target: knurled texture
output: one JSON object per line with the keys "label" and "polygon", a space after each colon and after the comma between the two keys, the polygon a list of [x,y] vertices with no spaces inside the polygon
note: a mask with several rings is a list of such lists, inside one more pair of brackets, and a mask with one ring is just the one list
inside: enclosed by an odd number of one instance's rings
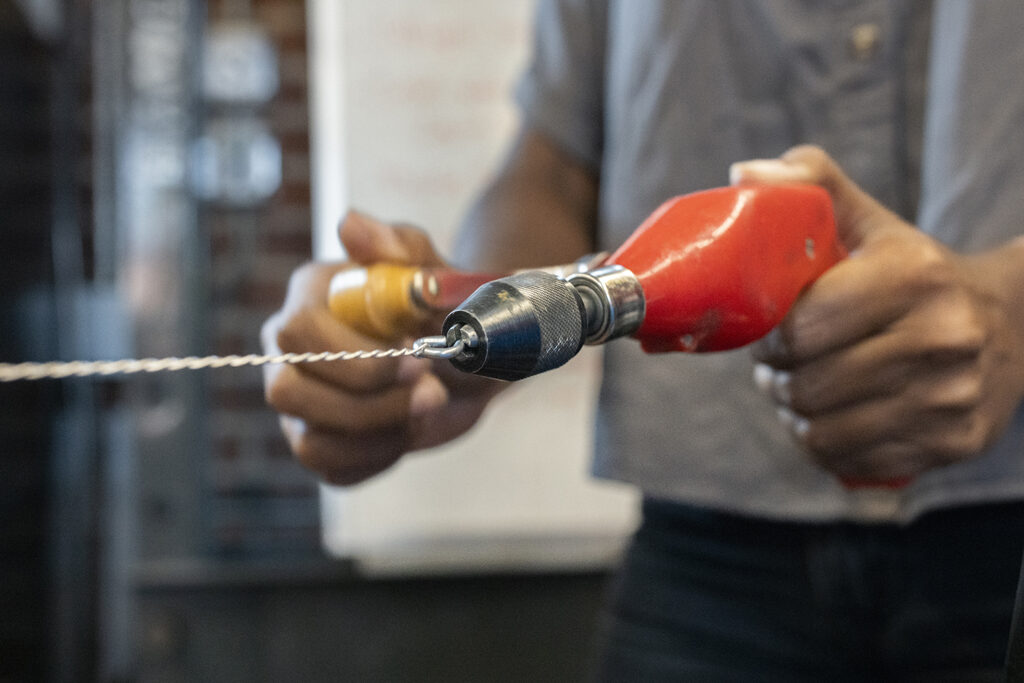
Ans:
{"label": "knurled texture", "polygon": [[524,298],[532,303],[540,330],[540,348],[535,373],[539,373],[562,365],[576,355],[583,344],[584,326],[581,304],[573,287],[564,280],[551,274],[540,272],[528,272],[515,276],[516,284]]}

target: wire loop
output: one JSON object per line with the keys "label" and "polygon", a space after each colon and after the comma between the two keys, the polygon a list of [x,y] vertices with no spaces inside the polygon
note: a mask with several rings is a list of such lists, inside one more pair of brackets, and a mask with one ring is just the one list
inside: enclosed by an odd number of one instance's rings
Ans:
{"label": "wire loop", "polygon": [[462,338],[455,341],[454,345],[449,346],[446,336],[429,336],[418,339],[413,345],[414,351],[413,355],[423,358],[434,359],[449,360],[458,356],[464,350],[465,342]]}

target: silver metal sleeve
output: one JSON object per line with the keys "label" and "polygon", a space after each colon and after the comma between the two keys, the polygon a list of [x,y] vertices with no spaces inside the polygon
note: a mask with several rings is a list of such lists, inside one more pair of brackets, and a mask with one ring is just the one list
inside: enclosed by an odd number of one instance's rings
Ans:
{"label": "silver metal sleeve", "polygon": [[584,302],[588,316],[585,343],[589,345],[602,344],[612,339],[631,334],[641,327],[645,313],[645,302],[643,290],[636,276],[629,270],[619,265],[609,265],[585,272],[569,274],[566,278],[577,290]]}

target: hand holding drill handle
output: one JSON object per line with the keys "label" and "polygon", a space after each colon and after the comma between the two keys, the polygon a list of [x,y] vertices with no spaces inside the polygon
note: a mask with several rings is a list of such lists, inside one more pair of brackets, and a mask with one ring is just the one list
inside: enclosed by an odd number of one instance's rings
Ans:
{"label": "hand holding drill handle", "polygon": [[796,147],[778,159],[734,164],[731,173],[733,183],[810,182],[824,187],[832,195],[839,234],[851,255],[828,271],[805,291],[779,326],[754,347],[757,381],[775,401],[780,419],[821,466],[850,482],[906,481],[930,469],[977,457],[1000,436],[1024,398],[1024,309],[1020,304],[1024,286],[1024,239],[1019,238],[993,250],[971,255],[958,254],[893,214],[867,195],[820,148]]}
{"label": "hand holding drill handle", "polygon": [[[850,485],[901,485],[927,469],[977,455],[1002,431],[1024,394],[1024,331],[1012,295],[1021,288],[1021,240],[981,256],[959,256],[884,209],[854,185],[822,150],[800,146],[778,159],[737,163],[732,170],[734,188],[677,198],[658,210],[607,263],[629,265],[642,286],[645,312],[628,330],[650,351],[727,349],[746,344],[773,330],[755,346],[756,379],[777,404],[778,417],[818,462]],[[471,427],[499,386],[434,363],[405,359],[355,368],[274,369],[267,372],[268,399],[281,413],[284,430],[300,459],[335,483],[355,482],[388,466],[404,452],[449,440]],[[511,380],[555,367],[573,357],[587,336],[588,316],[600,308],[589,289],[557,278],[523,281],[517,275],[493,291],[487,305],[519,298],[517,328],[534,328],[540,340],[543,317],[563,319],[559,307],[533,311],[534,301],[548,301],[548,288],[580,292],[561,301],[580,318],[571,344],[540,344],[526,355],[562,354],[553,362],[513,357],[513,368],[471,357],[488,346],[468,348],[460,367]],[[269,348],[296,351],[366,345],[365,325],[337,325],[321,297],[337,267],[310,266],[296,275],[284,310],[268,322],[264,335]],[[342,226],[341,237],[356,264],[387,263],[443,270],[443,264],[423,233],[351,214]],[[437,332],[438,319],[418,312],[406,332]],[[477,310],[444,324],[450,338],[456,322],[465,330]],[[487,325],[468,333],[479,346]],[[804,187],[820,185],[825,204]],[[835,203],[824,221],[818,207]],[[791,208],[772,205],[781,196]]]}
{"label": "hand holding drill handle", "polygon": [[[471,428],[501,384],[457,372],[445,362],[430,362],[408,357],[366,362],[265,366],[265,391],[268,403],[280,414],[281,427],[296,458],[330,484],[344,485],[357,483],[389,467],[405,453],[445,443]],[[339,271],[378,262],[439,268],[444,265],[425,233],[412,227],[388,225],[351,211],[340,226],[339,235],[352,263],[341,264],[309,263],[292,274],[283,308],[266,321],[262,330],[263,346],[270,352],[299,352],[308,350],[370,348],[381,342],[340,321],[328,308],[328,284]],[[441,320],[424,317],[406,332],[413,335],[437,332]]]}

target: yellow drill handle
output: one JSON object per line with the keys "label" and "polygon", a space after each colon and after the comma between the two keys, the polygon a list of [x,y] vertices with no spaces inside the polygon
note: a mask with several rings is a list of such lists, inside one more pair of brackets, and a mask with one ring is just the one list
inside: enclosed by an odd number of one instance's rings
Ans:
{"label": "yellow drill handle", "polygon": [[420,267],[381,263],[363,267],[354,267],[339,272],[332,279],[329,286],[328,307],[336,318],[364,335],[383,340],[389,340],[403,336],[416,334],[418,327],[427,317],[427,313],[416,301],[413,296],[414,283]]}

